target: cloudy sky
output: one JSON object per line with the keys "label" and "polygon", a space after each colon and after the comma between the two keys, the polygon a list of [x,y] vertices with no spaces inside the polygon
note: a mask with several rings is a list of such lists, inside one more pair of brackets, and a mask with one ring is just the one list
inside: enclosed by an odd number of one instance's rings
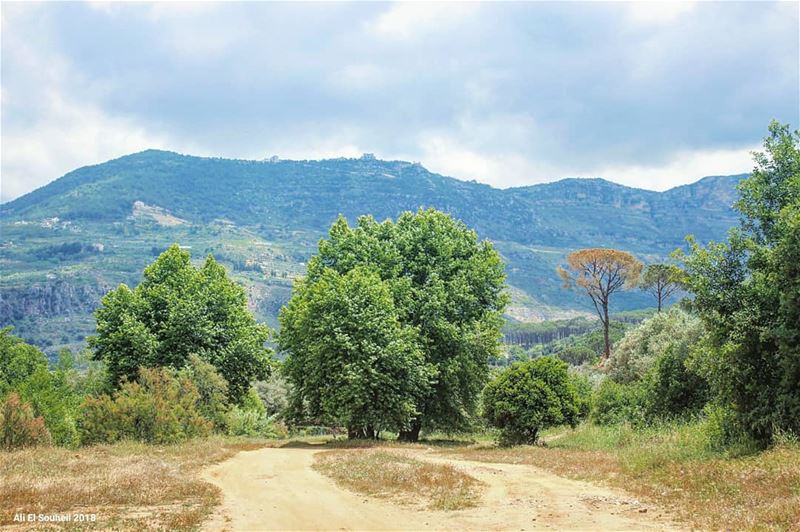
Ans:
{"label": "cloudy sky", "polygon": [[661,190],[708,175],[738,173],[751,169],[749,151],[758,147],[771,117],[799,126],[798,2],[598,3],[179,3],[2,3],[2,147],[0,196],[4,202],[44,184],[77,167],[152,147],[193,154],[259,159],[276,153],[285,158],[324,158],[373,152],[381,158],[419,161],[439,173],[505,187],[549,181],[571,176],[602,177],[629,185]]}

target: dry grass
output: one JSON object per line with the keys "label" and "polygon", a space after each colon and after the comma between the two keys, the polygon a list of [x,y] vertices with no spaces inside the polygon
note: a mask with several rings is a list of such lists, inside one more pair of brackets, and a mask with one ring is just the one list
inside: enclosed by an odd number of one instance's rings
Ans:
{"label": "dry grass", "polygon": [[567,436],[563,448],[556,439],[547,447],[521,447],[508,449],[485,446],[443,451],[468,460],[534,465],[571,478],[606,482],[669,509],[691,527],[707,530],[800,530],[800,445],[788,443],[759,454],[733,458],[708,451],[679,428],[656,435],[623,438],[614,448],[603,448],[602,435],[588,434],[585,442],[580,442],[581,434],[574,438]]}
{"label": "dry grass", "polygon": [[0,454],[0,525],[13,525],[14,513],[68,514],[73,513],[96,514],[97,522],[78,525],[71,523],[68,528],[161,529],[190,529],[198,527],[219,502],[220,495],[217,488],[197,478],[197,474],[203,467],[230,457],[239,451],[264,447],[263,442],[213,437],[171,446],[154,446],[129,442],[112,445],[103,445],[74,450],[41,447]]}
{"label": "dry grass", "polygon": [[320,453],[315,456],[315,469],[332,478],[340,485],[355,492],[378,497],[391,498],[406,504],[417,504],[421,503],[429,509],[438,510],[455,510],[475,506],[483,486],[481,482],[449,465],[436,464],[420,461],[400,453],[377,448],[356,448],[348,450],[336,450]]}

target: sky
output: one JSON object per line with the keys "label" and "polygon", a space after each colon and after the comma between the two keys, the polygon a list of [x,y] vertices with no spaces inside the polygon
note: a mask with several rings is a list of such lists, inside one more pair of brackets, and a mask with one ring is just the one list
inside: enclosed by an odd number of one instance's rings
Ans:
{"label": "sky", "polygon": [[418,161],[432,171],[499,187],[520,186],[571,177],[600,177],[631,186],[661,191],[709,175],[743,173],[753,168],[750,152],[760,146],[771,118],[800,127],[800,27],[798,2],[512,3],[17,3],[3,1],[0,8],[0,197],[5,202],[46,184],[73,169],[153,147],[197,155],[255,159],[276,155],[288,159],[317,159],[373,153],[379,158]]}

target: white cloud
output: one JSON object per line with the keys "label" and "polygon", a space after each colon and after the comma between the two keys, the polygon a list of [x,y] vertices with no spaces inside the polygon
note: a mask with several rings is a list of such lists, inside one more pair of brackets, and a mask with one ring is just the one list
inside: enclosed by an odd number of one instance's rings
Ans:
{"label": "white cloud", "polygon": [[429,33],[445,31],[459,25],[463,20],[477,11],[479,3],[442,2],[394,2],[389,9],[381,14],[375,21],[370,24],[370,29],[375,33],[385,38],[400,40],[409,40]]}
{"label": "white cloud", "polygon": [[752,146],[748,148],[735,149],[701,150],[678,152],[671,157],[671,161],[664,165],[652,166],[623,165],[601,169],[595,172],[585,172],[581,174],[587,176],[594,175],[630,186],[654,190],[664,190],[677,186],[694,182],[703,177],[713,175],[730,175],[750,172],[753,168],[752,151],[759,150],[759,146]]}
{"label": "white cloud", "polygon": [[695,6],[696,2],[692,1],[668,0],[655,0],[651,1],[632,1],[625,4],[627,14],[629,19],[634,22],[649,24],[662,24],[671,22],[691,11]]}
{"label": "white cloud", "polygon": [[47,120],[41,120],[21,132],[4,128],[2,135],[2,155],[3,179],[0,188],[0,197],[4,202],[48,183],[54,178],[78,167],[99,162],[149,148],[167,147],[168,143],[164,139],[154,136],[125,118],[109,116],[100,110],[89,105],[67,100],[60,94],[54,92],[46,96],[43,106],[47,116]]}

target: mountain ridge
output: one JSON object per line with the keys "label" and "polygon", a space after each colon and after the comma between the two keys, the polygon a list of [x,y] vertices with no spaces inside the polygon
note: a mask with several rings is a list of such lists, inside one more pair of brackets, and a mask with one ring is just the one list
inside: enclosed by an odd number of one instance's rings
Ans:
{"label": "mountain ridge", "polygon": [[[0,261],[4,274],[0,289],[0,325],[16,324],[23,336],[55,345],[75,345],[76,339],[92,332],[91,312],[105,289],[119,283],[137,284],[143,268],[168,245],[176,241],[204,254],[213,253],[247,287],[252,307],[261,318],[275,325],[275,314],[290,293],[292,280],[304,272],[305,264],[336,217],[343,214],[352,224],[359,215],[369,214],[380,220],[394,218],[403,211],[432,207],[449,213],[492,241],[505,260],[513,302],[508,314],[511,318],[529,320],[571,316],[592,311],[579,294],[562,289],[554,270],[570,251],[584,247],[614,247],[630,251],[646,262],[662,260],[692,233],[702,242],[722,238],[739,220],[732,206],[736,196],[735,184],[746,175],[713,176],[662,192],[633,188],[599,178],[569,178],[554,182],[504,189],[433,173],[418,163],[361,158],[269,162],[194,156],[159,150],[148,150],[75,170],[26,195],[0,206]],[[620,295],[615,302],[617,311],[639,308],[651,304],[646,294],[637,291]],[[43,303],[35,298],[53,299]]]}

